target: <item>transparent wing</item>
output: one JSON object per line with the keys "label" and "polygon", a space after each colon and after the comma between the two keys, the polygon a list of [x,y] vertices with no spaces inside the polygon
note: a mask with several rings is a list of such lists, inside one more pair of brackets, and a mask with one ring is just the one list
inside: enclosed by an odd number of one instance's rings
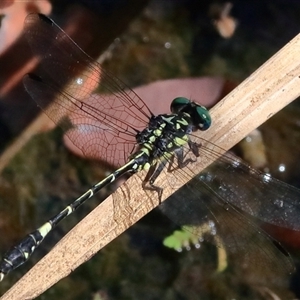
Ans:
{"label": "transparent wing", "polygon": [[[238,263],[240,268],[248,271],[253,270],[265,276],[270,276],[269,280],[275,280],[281,276],[285,276],[291,274],[294,270],[294,265],[292,259],[284,249],[250,219],[230,204],[226,203],[226,200],[221,198],[196,177],[187,185],[182,188],[162,204],[162,210],[168,217],[176,223],[183,226],[197,236],[199,236],[199,241],[207,240],[215,244],[219,247],[224,247],[229,254],[233,255],[234,261]],[[202,226],[209,223],[210,231],[205,228]],[[181,217],[177,213],[179,210]]]}
{"label": "transparent wing", "polygon": [[[254,267],[263,273],[265,267],[278,275],[289,274],[295,269],[292,260],[286,251],[257,225],[259,220],[279,226],[296,230],[300,230],[300,190],[286,184],[252,168],[236,156],[229,154],[225,154],[223,149],[198,137],[191,136],[191,140],[199,146],[199,157],[189,156],[191,151],[186,147],[184,151],[185,159],[205,159],[213,156],[218,160],[199,174],[195,174],[192,161],[177,173],[167,173],[167,181],[162,188],[167,189],[171,187],[174,194],[162,206],[163,212],[175,223],[181,225],[193,225],[186,229],[201,237],[208,234],[199,226],[205,223],[212,224],[212,231],[220,235],[223,245],[215,241],[212,237],[208,238],[219,246],[224,246],[229,252],[239,256],[244,265],[250,268]],[[190,180],[187,186],[177,191],[179,184],[185,179]],[[163,172],[167,172],[166,167]],[[175,168],[179,166],[175,164]]]}
{"label": "transparent wing", "polygon": [[[228,153],[224,154],[225,150],[203,139],[193,135],[190,135],[191,140],[198,146],[199,152],[199,157],[195,157],[187,146],[184,147],[184,151],[185,159],[198,160],[206,160],[213,157],[217,160],[198,175],[194,170],[192,162],[180,170],[179,175],[173,172],[167,174],[168,181],[165,188],[172,187],[174,192],[185,181],[197,177],[199,182],[203,183],[201,187],[211,190],[221,199],[223,199],[224,206],[228,204],[233,206],[260,220],[274,225],[299,231],[300,229],[300,190],[281,181],[271,177],[270,175],[251,168],[248,164],[233,154]],[[180,167],[176,164],[175,167]]]}
{"label": "transparent wing", "polygon": [[220,157],[217,161],[207,168],[205,173],[199,175],[199,179],[203,182],[221,198],[243,211],[265,222],[294,230],[300,230],[300,190],[272,177],[268,174],[259,171],[252,168],[236,156],[231,154],[225,154],[220,156],[223,150],[215,145],[204,146],[208,143],[204,140],[200,149],[200,157],[211,156]]}
{"label": "transparent wing", "polygon": [[[34,54],[40,58],[41,68],[38,74],[40,78],[30,76],[24,77],[24,84],[27,91],[48,116],[58,125],[67,114],[69,124],[63,128],[73,128],[66,133],[70,139],[87,157],[104,158],[110,163],[120,165],[124,161],[118,157],[121,153],[123,159],[129,155],[135,144],[135,135],[138,130],[142,130],[146,125],[151,114],[145,103],[130,89],[118,79],[106,71],[83,51],[68,36],[59,26],[45,16],[37,14],[31,14],[26,17],[24,31]],[[102,96],[92,93],[97,87],[106,95]],[[47,105],[51,102],[51,107]]]}

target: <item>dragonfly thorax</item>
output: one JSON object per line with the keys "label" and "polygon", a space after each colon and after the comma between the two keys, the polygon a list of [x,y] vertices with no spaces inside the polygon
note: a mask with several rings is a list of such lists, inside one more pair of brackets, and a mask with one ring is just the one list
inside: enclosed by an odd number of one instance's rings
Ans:
{"label": "dragonfly thorax", "polygon": [[150,161],[155,160],[163,156],[167,153],[170,153],[183,146],[189,141],[189,134],[196,130],[205,130],[209,128],[211,124],[211,119],[208,110],[204,107],[183,97],[178,97],[173,100],[171,106],[172,114],[163,114],[151,117],[147,127],[136,135],[136,140],[139,146],[140,150],[146,153]]}
{"label": "dragonfly thorax", "polygon": [[136,140],[140,147],[136,154],[133,157],[137,158],[137,164],[139,164],[138,170],[143,169],[147,169],[158,161],[166,159],[173,155],[174,151],[184,146],[189,140],[189,133],[193,131],[194,126],[192,119],[188,113],[184,112],[180,112],[176,114],[163,114],[151,117],[149,124],[145,129],[136,135]]}
{"label": "dragonfly thorax", "polygon": [[136,159],[136,163],[135,170],[148,169],[159,161],[165,160],[171,157],[174,153],[185,145],[190,142],[189,134],[194,131],[199,130],[205,130],[209,128],[211,123],[211,119],[207,109],[194,102],[182,97],[178,97],[173,100],[171,106],[172,114],[163,114],[151,117],[147,127],[136,135],[136,139],[139,149],[132,157]]}

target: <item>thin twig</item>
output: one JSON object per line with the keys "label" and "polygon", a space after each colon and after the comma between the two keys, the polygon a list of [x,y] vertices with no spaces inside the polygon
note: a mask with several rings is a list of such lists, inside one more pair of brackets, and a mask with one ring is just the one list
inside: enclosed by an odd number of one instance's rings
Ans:
{"label": "thin twig", "polygon": [[[211,129],[201,134],[203,138],[218,145],[226,150],[232,147],[250,132],[300,95],[300,48],[300,35],[298,35],[254,73],[211,110],[213,125]],[[158,205],[144,198],[144,192],[138,180],[133,176],[126,183],[131,193],[132,213],[128,216],[128,212],[123,212],[128,218],[122,222],[116,223],[113,214],[114,209],[112,197],[108,198],[95,209],[60,241],[49,254],[42,259],[0,299],[31,299],[38,296],[58,281],[66,276],[133,224]],[[213,162],[214,157],[211,157],[211,161],[201,160],[193,165],[194,172],[199,172],[209,164]],[[166,189],[163,194],[166,199],[171,192]],[[167,180],[162,173],[160,180]]]}

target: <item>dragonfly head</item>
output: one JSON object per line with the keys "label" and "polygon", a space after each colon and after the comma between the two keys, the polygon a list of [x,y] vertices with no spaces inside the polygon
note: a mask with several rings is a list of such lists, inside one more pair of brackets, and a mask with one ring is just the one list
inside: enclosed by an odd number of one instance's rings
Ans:
{"label": "dragonfly head", "polygon": [[184,97],[176,97],[172,102],[170,108],[171,112],[177,114],[181,112],[184,112],[189,114],[192,120],[194,126],[201,130],[207,130],[211,125],[211,117],[208,110],[205,107],[198,104]]}

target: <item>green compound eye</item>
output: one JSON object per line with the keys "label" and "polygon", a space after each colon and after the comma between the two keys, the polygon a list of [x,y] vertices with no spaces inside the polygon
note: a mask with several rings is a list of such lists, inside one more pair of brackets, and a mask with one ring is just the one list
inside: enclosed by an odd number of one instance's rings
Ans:
{"label": "green compound eye", "polygon": [[211,122],[211,117],[209,112],[204,106],[196,105],[196,110],[198,117],[198,123],[201,130],[206,130],[211,126],[212,120]]}
{"label": "green compound eye", "polygon": [[177,113],[187,106],[187,105],[191,103],[192,102],[188,99],[184,97],[177,97],[171,102],[170,109],[172,113]]}
{"label": "green compound eye", "polygon": [[198,124],[198,128],[203,131],[208,129],[211,125],[211,117],[209,112],[205,107],[198,104],[184,97],[176,97],[172,102],[170,107],[171,111],[171,112],[176,114],[180,112],[184,112],[188,113],[191,117],[193,121],[194,124]]}

